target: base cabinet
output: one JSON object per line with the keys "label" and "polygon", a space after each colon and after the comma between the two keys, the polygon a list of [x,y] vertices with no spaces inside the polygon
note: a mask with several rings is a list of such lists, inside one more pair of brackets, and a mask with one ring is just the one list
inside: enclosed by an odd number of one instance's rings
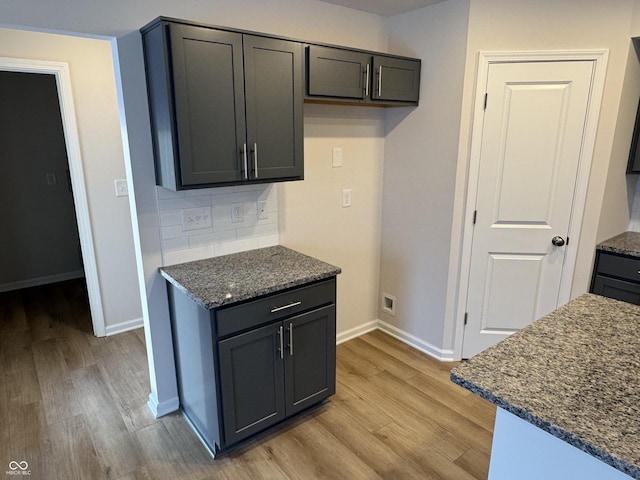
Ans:
{"label": "base cabinet", "polygon": [[592,293],[635,304],[640,305],[640,259],[633,257],[605,251],[596,250],[596,256],[590,291]]}
{"label": "base cabinet", "polygon": [[235,443],[301,411],[335,392],[335,307],[331,305],[221,341],[219,345],[220,369],[225,438],[228,443]]}
{"label": "base cabinet", "polygon": [[335,278],[318,283],[296,288],[235,306],[209,311],[199,306],[175,287],[169,286],[172,327],[181,409],[200,437],[213,454],[226,451],[244,440],[324,400],[335,393],[335,358],[336,346]]}

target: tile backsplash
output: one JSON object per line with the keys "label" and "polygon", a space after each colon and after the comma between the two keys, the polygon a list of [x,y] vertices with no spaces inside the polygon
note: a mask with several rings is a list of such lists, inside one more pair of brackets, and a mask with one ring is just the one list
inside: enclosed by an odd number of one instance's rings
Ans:
{"label": "tile backsplash", "polygon": [[[278,225],[277,188],[272,184],[255,185],[191,190],[176,192],[157,186],[162,244],[163,264],[170,265],[257,248],[279,244]],[[203,221],[205,228],[191,226],[186,228],[183,224],[184,212],[189,213],[193,209],[204,214],[210,213],[211,218]],[[242,220],[232,218],[233,208],[241,205]],[[265,218],[258,219],[258,202],[264,202]]]}

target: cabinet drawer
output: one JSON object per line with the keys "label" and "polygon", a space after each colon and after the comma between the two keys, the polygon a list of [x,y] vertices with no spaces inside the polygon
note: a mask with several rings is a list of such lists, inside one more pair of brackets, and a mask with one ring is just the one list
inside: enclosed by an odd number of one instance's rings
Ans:
{"label": "cabinet drawer", "polygon": [[622,280],[619,280],[599,275],[596,275],[594,281],[592,293],[638,305],[640,305],[640,284],[633,283]]}
{"label": "cabinet drawer", "polygon": [[215,314],[218,336],[223,337],[273,321],[317,307],[335,302],[335,277],[323,282],[268,296],[264,298],[235,306],[217,310]]}
{"label": "cabinet drawer", "polygon": [[640,282],[640,260],[637,259],[600,252],[599,257],[596,274],[613,276],[626,279],[635,282]]}

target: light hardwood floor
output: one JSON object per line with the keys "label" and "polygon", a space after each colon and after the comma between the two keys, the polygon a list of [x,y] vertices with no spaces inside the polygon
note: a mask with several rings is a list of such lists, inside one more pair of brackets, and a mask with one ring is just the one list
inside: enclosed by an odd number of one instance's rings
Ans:
{"label": "light hardwood floor", "polygon": [[337,393],[331,400],[226,455],[211,459],[178,412],[155,420],[146,406],[149,386],[143,331],[139,330],[101,339],[93,337],[85,292],[81,280],[0,294],[0,477],[9,469],[10,462],[27,462],[31,476],[22,478],[49,480],[92,479],[190,479],[194,480],[285,479],[299,480],[316,479],[486,479],[496,408],[448,381],[452,363],[441,363],[380,332],[374,332],[337,346]]}

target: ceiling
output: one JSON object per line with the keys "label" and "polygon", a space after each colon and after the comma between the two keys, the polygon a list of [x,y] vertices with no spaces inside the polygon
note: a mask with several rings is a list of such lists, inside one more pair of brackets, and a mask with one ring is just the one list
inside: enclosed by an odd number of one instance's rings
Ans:
{"label": "ceiling", "polygon": [[442,2],[443,0],[320,0],[325,2],[359,10],[383,16],[390,16],[411,11],[430,5]]}

